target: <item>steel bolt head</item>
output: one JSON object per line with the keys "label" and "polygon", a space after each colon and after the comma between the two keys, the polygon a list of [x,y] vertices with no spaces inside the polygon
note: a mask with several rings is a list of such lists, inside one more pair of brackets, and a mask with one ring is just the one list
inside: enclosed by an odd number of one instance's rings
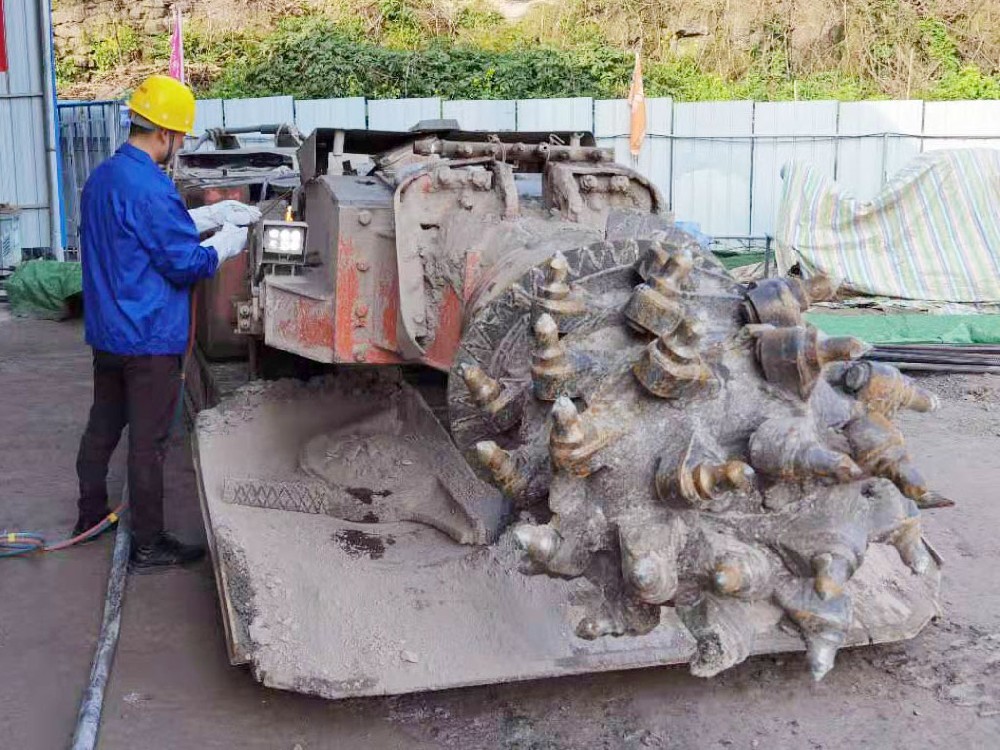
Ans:
{"label": "steel bolt head", "polygon": [[514,529],[514,538],[517,544],[535,561],[545,563],[554,557],[559,545],[559,536],[551,527],[523,524]]}
{"label": "steel bolt head", "polygon": [[659,579],[659,570],[655,561],[649,556],[645,556],[636,561],[630,572],[632,580],[635,586],[640,589],[648,589],[656,585]]}
{"label": "steel bolt head", "polygon": [[542,346],[551,346],[558,343],[559,330],[555,319],[547,313],[542,313],[535,322],[534,327],[534,332],[537,339]]}

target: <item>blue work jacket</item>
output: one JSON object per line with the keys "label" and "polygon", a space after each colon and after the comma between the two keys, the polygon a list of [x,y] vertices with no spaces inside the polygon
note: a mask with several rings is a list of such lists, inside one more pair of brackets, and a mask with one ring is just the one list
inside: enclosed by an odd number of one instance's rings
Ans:
{"label": "blue work jacket", "polygon": [[172,355],[184,353],[188,341],[191,286],[200,279],[214,275],[219,259],[214,248],[200,246],[198,232],[173,183],[145,152],[126,143],[109,159],[98,166],[87,181],[81,198],[81,246],[86,342],[95,349],[121,355]]}

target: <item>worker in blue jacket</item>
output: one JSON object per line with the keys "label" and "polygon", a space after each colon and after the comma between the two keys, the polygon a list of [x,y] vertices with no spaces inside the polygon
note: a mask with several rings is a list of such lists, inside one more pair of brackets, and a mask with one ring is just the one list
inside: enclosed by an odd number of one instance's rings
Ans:
{"label": "worker in blue jacket", "polygon": [[[128,483],[133,536],[132,565],[139,568],[190,563],[205,555],[202,547],[182,543],[163,529],[163,467],[167,442],[180,391],[181,361],[188,344],[191,287],[198,281],[212,276],[223,262],[243,251],[248,233],[246,226],[260,218],[259,210],[231,200],[189,213],[162,166],[169,163],[194,125],[195,99],[190,89],[172,78],[154,75],[139,87],[129,101],[131,120],[128,142],[90,175],[81,198],[81,244],[86,341],[93,348],[94,401],[76,461],[80,487],[79,514],[73,537],[90,530],[110,514],[106,481],[110,460],[125,426],[129,426]],[[218,231],[202,243],[200,234],[214,229]]]}

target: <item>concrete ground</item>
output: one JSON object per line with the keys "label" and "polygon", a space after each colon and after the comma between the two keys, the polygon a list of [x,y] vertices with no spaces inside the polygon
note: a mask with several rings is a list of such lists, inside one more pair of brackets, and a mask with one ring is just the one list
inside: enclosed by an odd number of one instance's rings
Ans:
{"label": "concrete ground", "polygon": [[[109,750],[392,748],[504,748],[508,749],[601,748],[973,748],[1000,748],[1000,503],[1000,377],[950,376],[925,380],[945,401],[937,415],[907,415],[903,420],[912,451],[934,486],[959,501],[958,508],[927,513],[927,535],[944,558],[943,617],[912,642],[843,652],[834,671],[818,686],[810,681],[799,656],[756,657],[710,682],[691,677],[684,668],[663,668],[391,698],[333,702],[262,689],[245,670],[228,666],[212,574],[208,563],[192,569],[129,578],[120,643],[105,707],[99,747]],[[108,540],[39,559],[0,560],[0,739],[0,746],[36,750],[65,747],[72,732],[99,624],[112,542]],[[35,529],[58,536],[75,520],[75,452],[90,401],[90,361],[78,324],[7,320],[0,325],[0,528]],[[186,440],[176,438],[167,473],[168,524],[189,540],[203,537]],[[112,492],[121,490],[121,463],[113,473]]]}

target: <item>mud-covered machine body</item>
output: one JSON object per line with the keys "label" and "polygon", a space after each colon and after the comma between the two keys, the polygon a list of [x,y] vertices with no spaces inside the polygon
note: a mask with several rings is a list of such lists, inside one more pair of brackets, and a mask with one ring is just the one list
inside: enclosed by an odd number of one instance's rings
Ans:
{"label": "mud-covered machine body", "polygon": [[[252,242],[251,263],[254,273],[249,292],[237,314],[237,329],[260,336],[265,344],[318,362],[350,364],[422,363],[447,372],[457,351],[467,310],[504,278],[492,278],[506,269],[524,270],[562,251],[606,238],[609,218],[625,215],[664,215],[663,197],[644,177],[615,163],[609,151],[595,147],[591,135],[564,133],[520,133],[497,136],[459,131],[442,122],[422,124],[412,133],[317,129],[299,151],[301,185],[290,202],[296,222],[264,222]],[[282,236],[297,242],[294,253],[282,253]]]}
{"label": "mud-covered machine body", "polygon": [[[265,358],[275,350],[331,366],[326,377],[253,383],[197,418],[195,455],[232,661],[250,664],[264,684],[332,697],[397,693],[595,671],[688,662],[696,674],[710,676],[756,653],[803,650],[817,679],[831,669],[838,647],[913,637],[937,612],[938,560],[921,535],[920,510],[949,503],[926,486],[891,419],[900,408],[935,409],[935,398],[887,365],[864,361],[865,345],[851,338],[828,338],[804,323],[801,312],[833,291],[827,279],[771,279],[742,287],[690,236],[674,228],[657,188],[583,135],[567,133],[469,133],[438,121],[407,134],[317,129],[298,150],[300,178],[284,216],[269,213],[253,233],[244,285],[234,301],[235,328]],[[433,412],[395,366],[419,364],[447,373],[447,415]]]}

